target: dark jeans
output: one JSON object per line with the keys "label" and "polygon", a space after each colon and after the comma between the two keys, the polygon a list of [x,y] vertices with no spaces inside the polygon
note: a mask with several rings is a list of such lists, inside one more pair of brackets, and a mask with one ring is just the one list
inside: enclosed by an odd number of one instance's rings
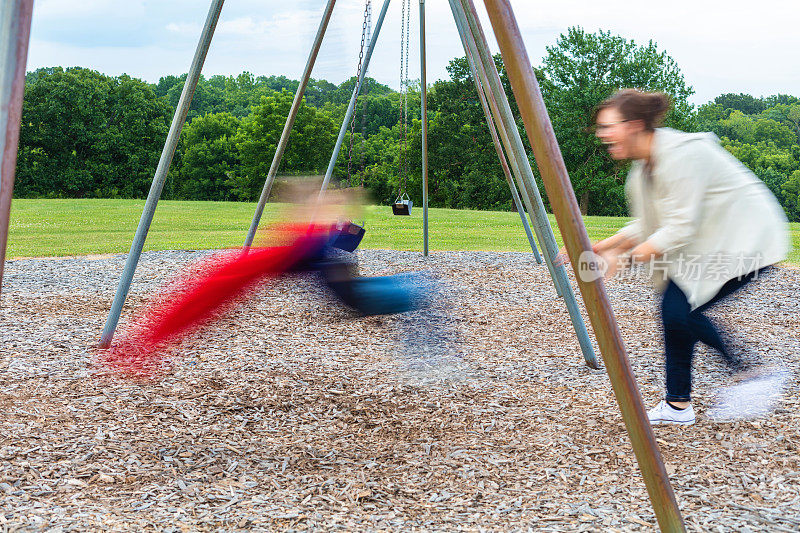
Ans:
{"label": "dark jeans", "polygon": [[679,402],[691,400],[691,368],[695,345],[699,341],[718,351],[722,356],[727,366],[734,370],[742,370],[743,364],[739,357],[731,353],[715,326],[703,313],[718,302],[741,288],[765,271],[767,267],[741,277],[729,280],[711,300],[693,311],[686,296],[676,284],[670,280],[662,297],[661,306],[662,323],[664,332],[666,357],[666,400]]}

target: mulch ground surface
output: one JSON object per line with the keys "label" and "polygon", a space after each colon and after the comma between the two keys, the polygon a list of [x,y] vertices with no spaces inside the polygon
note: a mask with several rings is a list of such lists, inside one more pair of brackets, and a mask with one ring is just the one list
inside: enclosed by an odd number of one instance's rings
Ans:
{"label": "mulch ground surface", "polygon": [[[404,316],[361,318],[334,302],[312,276],[293,275],[265,284],[245,304],[174,349],[172,369],[158,381],[132,382],[95,367],[95,349],[125,257],[20,259],[7,262],[0,313],[0,531],[214,531],[218,530],[479,531],[650,531],[656,522],[606,373],[586,368],[562,301],[557,298],[544,267],[524,253],[442,252],[425,259],[418,253],[369,250],[359,254],[361,272],[371,276],[427,269],[446,282],[432,309],[460,341],[441,360],[421,361],[408,351],[408,335],[423,339],[429,328]],[[731,382],[717,356],[701,347],[695,361],[696,426],[657,428],[655,432],[688,528],[694,531],[795,531],[800,529],[800,415],[795,374],[779,411],[761,420],[717,424],[704,417],[716,389]],[[779,267],[710,313],[734,333],[733,344],[749,357],[795,369],[800,358],[800,270]],[[654,292],[643,279],[612,281],[607,287],[647,407],[663,396],[663,350]],[[209,252],[144,253],[122,320],[123,326],[171,276]]]}

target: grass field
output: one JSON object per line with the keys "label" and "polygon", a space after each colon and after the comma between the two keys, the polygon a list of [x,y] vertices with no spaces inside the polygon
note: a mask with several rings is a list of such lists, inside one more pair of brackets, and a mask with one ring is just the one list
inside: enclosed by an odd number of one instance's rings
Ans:
{"label": "grass field", "polygon": [[[18,199],[13,202],[7,256],[11,258],[24,257],[80,255],[127,252],[144,205],[144,200],[32,200]],[[184,249],[211,249],[242,246],[256,204],[230,202],[160,201],[145,246],[145,250]],[[441,209],[429,209],[431,251],[447,250],[527,251],[529,247],[518,214],[511,212],[477,211]],[[384,206],[368,206],[365,211],[367,233],[361,247],[406,250],[421,250],[422,209],[415,209],[410,217],[391,216],[391,208]],[[621,217],[604,217],[590,216],[584,218],[591,240],[597,240],[611,235],[629,219]],[[789,261],[800,265],[800,224],[794,222],[791,226],[794,247]],[[262,222],[278,219],[285,206],[280,204],[268,204]],[[560,233],[556,231],[556,237],[561,245]],[[551,216],[551,223],[555,230],[555,219]]]}

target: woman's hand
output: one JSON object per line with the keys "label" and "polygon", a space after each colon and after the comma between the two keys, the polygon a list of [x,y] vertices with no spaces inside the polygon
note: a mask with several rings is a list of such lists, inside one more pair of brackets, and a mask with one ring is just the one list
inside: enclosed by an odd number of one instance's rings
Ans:
{"label": "woman's hand", "polygon": [[[602,267],[605,269],[603,277],[607,280],[613,277],[625,261],[621,261],[621,255],[625,252],[619,248],[608,248],[604,246],[597,246],[601,243],[597,243],[592,246],[592,250],[597,256],[596,260],[601,263]],[[571,262],[564,246],[562,247],[554,260],[555,266],[565,266]]]}
{"label": "woman's hand", "polygon": [[[564,266],[570,263],[570,260],[565,246],[562,246],[559,251],[554,260],[554,264],[557,266]],[[596,254],[601,254],[608,249],[607,241],[610,239],[605,239],[592,244],[592,251]]]}
{"label": "woman's hand", "polygon": [[604,267],[605,267],[604,278],[606,280],[612,279],[619,269],[621,263],[620,259],[621,253],[620,249],[616,248],[615,249],[605,250],[597,254]]}
{"label": "woman's hand", "polygon": [[[570,259],[565,246],[562,246],[559,251],[554,260],[554,264],[557,266],[565,266],[570,263]],[[596,254],[601,255],[602,251],[597,249],[596,246],[600,243],[595,243],[592,247],[592,251]]]}

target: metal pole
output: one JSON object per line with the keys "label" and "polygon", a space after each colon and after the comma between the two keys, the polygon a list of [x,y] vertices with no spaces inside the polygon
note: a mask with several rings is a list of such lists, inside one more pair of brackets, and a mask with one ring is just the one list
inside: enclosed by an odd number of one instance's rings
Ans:
{"label": "metal pole", "polygon": [[686,531],[664,466],[654,434],[648,420],[635,377],[631,368],[614,314],[601,279],[591,281],[580,277],[581,255],[591,251],[591,245],[545,105],[513,12],[508,0],[484,0],[486,5],[520,111],[556,217],[580,287],[622,415],[660,527],[662,531],[679,532]]}
{"label": "metal pole", "polygon": [[[472,59],[472,64],[478,74],[478,79],[483,89],[489,106],[494,116],[493,123],[497,123],[497,130],[507,153],[513,154],[513,146],[510,137],[501,120],[501,113],[498,101],[489,83],[488,72],[483,63],[477,59],[477,46],[463,14],[463,10],[456,0],[450,0],[451,8],[467,57]],[[554,284],[557,294],[560,298],[563,294],[553,263],[547,260],[546,251],[543,244],[544,234],[549,230],[549,224],[543,227],[540,220],[533,216],[536,211],[534,199],[528,192],[519,160],[511,155],[508,159],[514,177],[521,193],[521,197],[533,222],[533,229],[545,255],[545,262]],[[494,64],[489,69],[494,71]]]}
{"label": "metal pole", "polygon": [[352,94],[346,114],[342,123],[332,155],[320,190],[319,197],[321,199],[328,186],[349,124],[355,109],[356,100],[359,93],[368,68],[369,63],[391,0],[385,0],[380,13],[362,65],[361,73],[358,78]]}
{"label": "metal pole", "polygon": [[538,264],[542,264],[542,258],[538,250],[528,222],[527,216],[509,168],[501,142],[498,136],[497,130],[487,102],[483,87],[478,77],[473,57],[466,42],[460,33],[473,80],[482,106],[492,140],[507,182],[509,186],[515,206],[519,215],[534,256]]}
{"label": "metal pole", "polygon": [[425,20],[425,0],[419,0],[420,16],[420,50],[421,72],[421,121],[422,151],[422,185],[423,207],[423,255],[428,257],[429,251],[428,210],[428,144],[427,131],[428,127],[427,120],[427,91],[426,68],[426,43]]}
{"label": "metal pole", "polygon": [[245,249],[249,248],[253,241],[266,204],[268,200],[274,180],[285,150],[287,146],[291,131],[303,99],[315,62],[323,40],[336,0],[329,0],[321,21],[301,80],[295,95],[289,115],[286,122],[256,208],[244,245]]}
{"label": "metal pole", "polygon": [[138,225],[110,311],[100,341],[100,347],[104,348],[110,345],[140,257],[144,244],[180,135],[184,123],[190,106],[224,1],[225,0],[213,0],[178,104],[145,205],[142,216]]}
{"label": "metal pole", "polygon": [[476,13],[472,4],[465,1],[451,0],[457,9],[457,17],[461,17],[471,31],[466,31],[468,39],[475,48],[473,52],[477,63],[482,66],[483,75],[488,74],[488,80],[483,80],[489,88],[489,96],[493,94],[500,106],[499,117],[494,117],[502,126],[500,130],[506,130],[508,137],[512,144],[509,150],[512,160],[516,159],[525,182],[525,189],[521,188],[529,198],[529,204],[533,204],[533,209],[529,206],[529,211],[533,216],[534,228],[539,228],[538,236],[546,264],[549,266],[557,289],[561,287],[561,292],[587,366],[594,369],[599,367],[580,309],[570,284],[565,267],[553,265],[553,260],[558,252],[556,242],[523,144],[501,82]]}
{"label": "metal pole", "polygon": [[2,4],[0,15],[0,97],[0,182],[0,292],[2,288],[2,282],[10,221],[10,214],[17,158],[29,39],[33,5],[33,0],[8,0]]}

